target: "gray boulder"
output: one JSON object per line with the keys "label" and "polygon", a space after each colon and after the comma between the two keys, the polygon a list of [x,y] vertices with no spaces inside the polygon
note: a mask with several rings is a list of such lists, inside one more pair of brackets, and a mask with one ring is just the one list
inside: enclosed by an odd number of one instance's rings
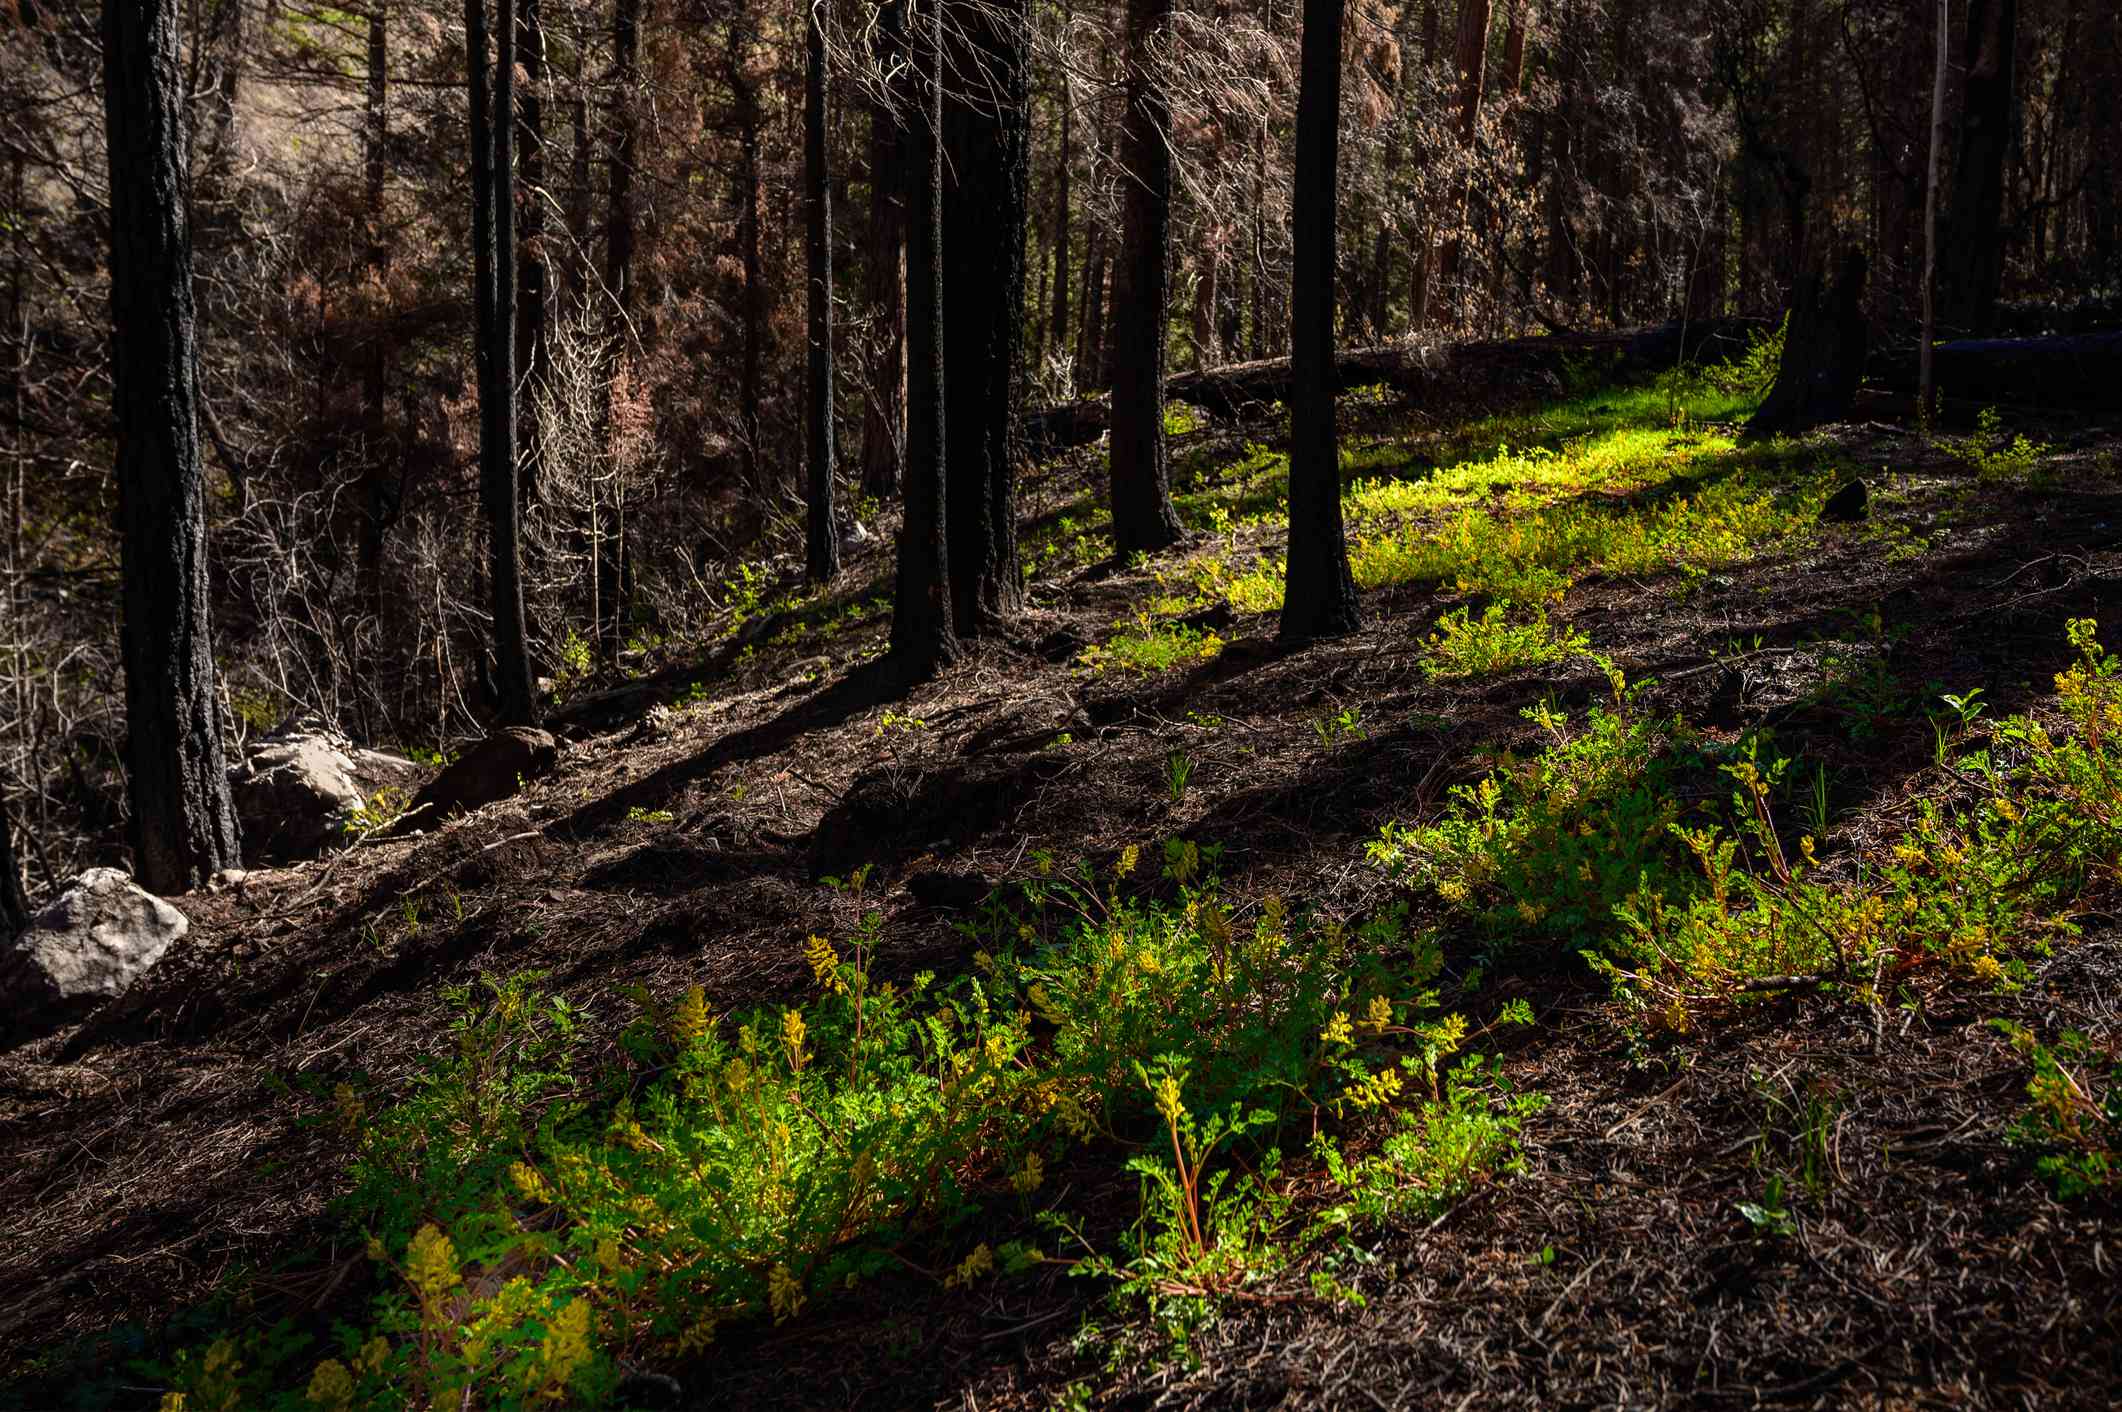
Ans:
{"label": "gray boulder", "polygon": [[177,908],[137,887],[125,872],[112,868],[93,868],[79,875],[0,956],[0,992],[8,996],[12,1020],[19,1025],[42,1027],[63,1023],[128,990],[189,928],[188,920]]}
{"label": "gray boulder", "polygon": [[248,859],[285,861],[315,856],[341,836],[345,822],[364,805],[364,795],[346,747],[323,732],[268,736],[253,748],[244,763],[231,771],[231,791],[243,832],[243,852]]}

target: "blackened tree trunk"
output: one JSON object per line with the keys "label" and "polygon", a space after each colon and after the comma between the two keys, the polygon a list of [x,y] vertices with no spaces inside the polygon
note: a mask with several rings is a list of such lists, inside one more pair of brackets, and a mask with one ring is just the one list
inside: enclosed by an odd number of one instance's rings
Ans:
{"label": "blackened tree trunk", "polygon": [[582,56],[578,54],[574,77],[575,91],[569,105],[571,144],[567,220],[570,254],[565,263],[570,314],[580,310],[589,303],[593,185],[586,74]]}
{"label": "blackened tree trunk", "polygon": [[[595,441],[599,455],[609,455],[614,420],[609,396],[618,390],[620,370],[629,359],[633,343],[635,208],[633,189],[639,128],[637,82],[640,0],[615,0],[610,78],[613,138],[608,160],[604,280],[609,301],[608,339],[616,357],[606,398],[601,403]],[[594,581],[592,601],[599,608],[593,628],[606,661],[615,661],[621,648],[627,614],[624,524],[592,535],[589,571]]]}
{"label": "blackened tree trunk", "polygon": [[1990,330],[2002,272],[2002,216],[2005,165],[2016,129],[2015,53],[2018,0],[1969,0],[1963,109],[1953,191],[1939,273],[1940,305],[1946,323],[1982,334]]}
{"label": "blackened tree trunk", "polygon": [[1833,287],[1826,287],[1823,272],[1817,267],[1800,278],[1788,316],[1783,355],[1774,386],[1747,425],[1750,434],[1794,433],[1846,417],[1864,373],[1868,335],[1862,308],[1867,265],[1863,252],[1852,249],[1844,255]]}
{"label": "blackened tree trunk", "polygon": [[[2122,15],[2093,22],[2089,68],[2088,141],[2093,150],[2111,153],[2122,149],[2122,103],[2117,91],[2122,85]],[[2092,254],[2092,273],[2095,279],[2122,278],[2122,199],[2118,199],[2116,162],[2108,160],[2091,162],[2087,170],[2086,202],[2087,238]]]}
{"label": "blackened tree trunk", "polygon": [[605,281],[621,325],[617,334],[624,336],[623,320],[631,313],[633,300],[634,206],[632,190],[637,140],[636,85],[640,0],[615,0],[610,78],[613,109],[613,142],[608,164]]}
{"label": "blackened tree trunk", "polygon": [[954,629],[948,572],[945,509],[945,402],[942,289],[941,32],[938,0],[893,0],[887,11],[887,22],[904,27],[911,61],[903,68],[901,103],[906,118],[902,141],[906,220],[908,389],[905,463],[902,485],[904,516],[898,551],[890,656],[896,673],[918,679],[957,659],[960,650]]}
{"label": "blackened tree trunk", "polygon": [[11,815],[4,795],[0,795],[0,947],[4,947],[25,930],[30,922],[29,910],[21,881],[20,871],[13,847]]}
{"label": "blackened tree trunk", "polygon": [[[866,273],[866,302],[874,324],[865,408],[862,479],[864,493],[883,501],[899,492],[906,382],[905,317],[902,285],[905,230],[900,126],[888,103],[880,99],[871,102],[869,116],[869,261]],[[894,35],[887,27],[881,37],[888,44]]]}
{"label": "blackened tree trunk", "polygon": [[808,466],[807,571],[810,582],[823,584],[838,574],[839,547],[834,518],[834,475],[832,261],[831,194],[827,158],[829,96],[825,31],[829,0],[812,0],[808,14],[805,109],[805,170],[808,348],[806,422]]}
{"label": "blackened tree trunk", "polygon": [[[1070,217],[1074,89],[1065,66],[1059,76],[1061,106],[1056,173],[1054,221],[1051,260],[1052,311],[1047,340],[1048,351],[1065,356],[1072,345],[1069,336],[1070,312]],[[1072,4],[1064,7],[1064,26],[1072,19]]]}
{"label": "blackened tree trunk", "polygon": [[759,493],[765,490],[761,453],[767,305],[762,254],[762,131],[765,119],[756,82],[746,73],[748,29],[734,22],[730,25],[728,67],[739,137],[737,234],[743,271],[742,334],[738,415],[742,445],[740,453],[746,483]]}
{"label": "blackened tree trunk", "polygon": [[[1485,69],[1491,14],[1489,0],[1460,0],[1455,56],[1458,89],[1455,133],[1463,150],[1470,153],[1475,143],[1485,83]],[[1454,293],[1461,274],[1464,248],[1463,231],[1471,195],[1469,181],[1456,193],[1452,235],[1444,249],[1441,276]]]}
{"label": "blackened tree trunk", "polygon": [[514,250],[513,139],[514,0],[498,0],[495,25],[497,54],[489,70],[485,0],[466,0],[467,57],[470,75],[476,356],[481,417],[480,484],[490,550],[488,584],[493,622],[497,716],[500,725],[534,725],[537,715],[528,654],[521,580],[514,370],[515,279],[509,253]]}
{"label": "blackened tree trunk", "polygon": [[946,70],[953,80],[944,102],[943,242],[951,268],[943,290],[946,408],[948,558],[954,628],[962,639],[976,636],[1022,606],[1015,529],[1013,432],[1021,388],[1025,273],[1024,240],[1029,207],[1028,69],[1031,27],[1029,0],[945,0]]}
{"label": "blackened tree trunk", "polygon": [[385,424],[389,340],[383,336],[384,290],[390,249],[383,226],[386,167],[388,42],[385,13],[380,8],[368,20],[366,55],[366,104],[364,116],[364,184],[365,260],[377,303],[370,320],[370,342],[364,362],[364,407],[365,465],[363,475],[363,516],[357,553],[358,593],[361,609],[382,618],[382,563],[386,536],[397,515],[397,501],[388,472],[392,461]]}
{"label": "blackened tree trunk", "polygon": [[187,200],[189,173],[183,120],[177,0],[106,0],[102,20],[110,199],[113,404],[116,425],[131,836],[136,877],[158,893],[184,892],[238,862],[238,827],[228,789],[211,643],[203,470],[198,442],[195,329]]}
{"label": "blackened tree trunk", "polygon": [[[551,356],[549,324],[549,269],[547,261],[545,184],[547,147],[544,123],[544,101],[547,73],[542,0],[519,0],[518,33],[524,86],[517,116],[520,185],[523,192],[521,238],[515,256],[520,319],[516,336],[516,358],[523,377],[523,393],[528,397],[549,380]],[[535,416],[525,421],[519,482],[521,495],[529,500],[538,494],[543,467],[543,445]]]}
{"label": "blackened tree trunk", "polygon": [[1942,152],[1947,138],[1946,99],[1950,65],[1950,0],[1936,0],[1932,119],[1924,194],[1924,256],[1921,298],[1922,324],[1919,352],[1919,419],[1927,436],[1935,422],[1934,352],[1936,319],[1937,207]]}
{"label": "blackened tree trunk", "polygon": [[1172,0],[1127,0],[1124,102],[1120,147],[1123,226],[1121,246],[1114,273],[1107,360],[1112,386],[1109,488],[1115,548],[1119,557],[1157,551],[1177,541],[1183,532],[1170,496],[1163,391],[1168,335],[1169,226],[1172,177],[1168,138],[1169,102],[1155,69],[1156,52],[1170,26]]}
{"label": "blackened tree trunk", "polygon": [[1104,387],[1104,334],[1106,323],[1105,289],[1107,267],[1105,231],[1102,224],[1093,220],[1089,225],[1079,341],[1077,386],[1080,393]]}
{"label": "blackened tree trunk", "polygon": [[[215,69],[210,87],[212,96],[207,102],[211,123],[193,198],[194,205],[218,205],[225,198],[234,157],[234,132],[244,46],[245,0],[219,0],[212,7],[203,44],[215,52]],[[30,7],[22,7],[25,19],[32,13]]]}
{"label": "blackened tree trunk", "polygon": [[1292,216],[1290,520],[1285,598],[1277,634],[1285,642],[1348,634],[1362,625],[1347,554],[1341,506],[1341,481],[1335,420],[1333,322],[1341,46],[1344,0],[1304,0]]}

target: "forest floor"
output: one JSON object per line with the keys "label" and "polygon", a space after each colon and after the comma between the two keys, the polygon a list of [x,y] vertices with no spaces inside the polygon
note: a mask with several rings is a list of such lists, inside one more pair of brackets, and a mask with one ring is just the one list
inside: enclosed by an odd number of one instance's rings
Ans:
{"label": "forest floor", "polygon": [[[1454,790],[1539,753],[1552,734],[1527,708],[1581,713],[1611,691],[1588,646],[1642,684],[1634,708],[1727,742],[1766,730],[1793,765],[1777,807],[1812,816],[1823,877],[1859,879],[1965,778],[1943,764],[1944,695],[1981,687],[1989,719],[2053,713],[2069,619],[2095,618],[2122,643],[2122,425],[2026,421],[2024,448],[1972,431],[1933,445],[1899,422],[1862,420],[1764,448],[1731,437],[1746,400],[1697,386],[1683,397],[1637,388],[1459,416],[1353,395],[1342,413],[1363,631],[1291,652],[1272,645],[1283,488],[1276,426],[1175,418],[1174,473],[1193,540],[1137,565],[1106,562],[1096,447],[1039,467],[1023,487],[1030,602],[1011,631],[932,683],[886,702],[864,683],[885,631],[890,551],[873,544],[831,596],[747,594],[711,673],[580,712],[559,769],[512,800],[409,840],[376,843],[184,900],[191,937],[114,1011],[0,1065],[0,1406],[156,1406],[171,1349],[230,1327],[357,1321],[386,1284],[341,1213],[349,1140],[330,1119],[337,1084],[399,1094],[456,1042],[441,988],[528,970],[587,1012],[582,1063],[613,1062],[639,988],[662,1004],[698,985],[715,1013],[811,995],[806,936],[849,937],[874,907],[878,974],[970,973],[981,899],[1082,859],[1107,876],[1128,845],[1220,844],[1221,892],[1250,917],[1267,897],[1351,923],[1403,903],[1443,941],[1445,998],[1478,1018],[1523,1001],[1533,1022],[1483,1037],[1511,1090],[1545,1099],[1518,1131],[1519,1157],[1444,1204],[1373,1220],[1228,1288],[1183,1345],[1059,1257],[968,1285],[941,1279],[972,1239],[966,1229],[910,1231],[887,1269],[785,1321],[742,1319],[635,1391],[695,1407],[2113,1406],[2122,1401],[2116,1186],[2064,1198],[2015,1129],[2028,1107],[2029,1058],[1989,1021],[2014,1020],[2047,1042],[2075,1029],[2112,1056],[2122,1018],[2122,931],[2107,858],[2067,909],[2075,938],[2021,951],[2006,977],[1882,956],[1869,993],[1819,983],[1734,994],[1679,1023],[1650,1024],[1565,944],[1524,945],[1372,861],[1382,828],[1446,818]],[[1137,1216],[1140,1180],[1094,1140],[1046,1173],[1084,1229],[1115,1242]],[[1858,475],[1871,490],[1864,519],[1818,522],[1826,494]],[[1006,1200],[975,1216],[981,1237],[1044,1236]],[[1290,1180],[1300,1206],[1321,1180],[1300,1165]],[[823,884],[870,866],[865,894]]]}

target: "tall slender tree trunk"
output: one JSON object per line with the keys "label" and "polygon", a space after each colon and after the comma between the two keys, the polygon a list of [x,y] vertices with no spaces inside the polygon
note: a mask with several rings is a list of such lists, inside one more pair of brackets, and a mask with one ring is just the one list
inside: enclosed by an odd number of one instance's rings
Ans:
{"label": "tall slender tree trunk", "polygon": [[[1052,310],[1046,348],[1056,355],[1064,355],[1071,347],[1069,336],[1070,310],[1070,213],[1074,92],[1069,71],[1064,65],[1059,72],[1060,106],[1051,263]],[[1064,31],[1073,19],[1073,0],[1065,0],[1063,11]]]}
{"label": "tall slender tree trunk", "polygon": [[1082,327],[1079,334],[1078,387],[1082,392],[1104,387],[1104,337],[1106,318],[1105,290],[1107,267],[1107,243],[1104,224],[1094,220],[1090,223],[1084,278]]}
{"label": "tall slender tree trunk", "polygon": [[1286,589],[1277,635],[1286,642],[1352,633],[1362,624],[1347,554],[1341,506],[1341,479],[1336,428],[1333,323],[1343,0],[1304,0],[1292,218],[1290,513]]}
{"label": "tall slender tree trunk", "polygon": [[1116,552],[1119,556],[1157,551],[1177,541],[1183,532],[1170,496],[1164,421],[1164,376],[1168,335],[1169,237],[1171,159],[1167,141],[1170,117],[1168,101],[1154,68],[1157,51],[1170,24],[1172,0],[1128,0],[1126,12],[1124,111],[1121,127],[1122,244],[1114,280],[1109,366],[1112,377],[1109,490]]}
{"label": "tall slender tree trunk", "polygon": [[387,446],[385,407],[388,372],[388,340],[384,337],[385,286],[389,249],[383,225],[387,154],[387,37],[385,12],[379,8],[368,19],[366,50],[366,94],[363,138],[365,153],[363,220],[367,274],[374,301],[364,367],[363,425],[364,429],[363,515],[357,552],[358,598],[362,610],[383,618],[382,567],[385,539],[397,511],[389,474],[393,450]]}
{"label": "tall slender tree trunk", "polygon": [[[545,195],[547,146],[544,119],[547,63],[541,0],[519,0],[518,35],[524,85],[517,120],[522,219],[519,246],[515,254],[520,319],[516,337],[516,359],[522,375],[522,391],[530,395],[550,381],[549,278],[546,232],[547,220]],[[541,430],[534,415],[524,420],[519,492],[527,501],[539,495],[545,457]]]}
{"label": "tall slender tree trunk", "polygon": [[[1458,91],[1455,125],[1457,138],[1463,154],[1471,155],[1476,139],[1485,80],[1486,55],[1491,14],[1489,0],[1460,0],[1455,57]],[[1464,251],[1463,231],[1472,194],[1470,181],[1463,183],[1454,200],[1453,231],[1444,248],[1441,275],[1455,298],[1461,276]]]}
{"label": "tall slender tree trunk", "polygon": [[[2086,143],[2091,151],[2112,154],[2122,148],[2122,54],[2122,15],[2094,16],[2089,65]],[[2122,277],[2122,203],[2117,194],[2117,163],[2112,160],[2088,162],[2085,201],[2086,240],[2091,254],[2091,273],[2097,281]]]}
{"label": "tall slender tree trunk", "polygon": [[608,296],[615,302],[618,327],[614,334],[622,339],[629,335],[623,321],[632,312],[635,221],[633,191],[638,125],[636,94],[640,0],[615,0],[611,69],[613,140],[608,164],[605,277]]}
{"label": "tall slender tree trunk", "polygon": [[2018,0],[1968,0],[1963,110],[1951,205],[1945,220],[1945,242],[1938,271],[1941,311],[1947,322],[1982,334],[1990,331],[2002,273],[2004,171],[2016,124],[2015,58]]}
{"label": "tall slender tree trunk", "polygon": [[887,21],[902,26],[910,61],[903,70],[901,100],[906,116],[902,138],[906,187],[907,331],[908,377],[906,451],[902,490],[905,509],[899,546],[889,655],[895,671],[907,678],[921,678],[957,659],[961,651],[954,629],[947,554],[945,404],[942,283],[941,22],[939,0],[889,0]]}
{"label": "tall slender tree trunk", "polygon": [[1012,442],[1023,361],[1025,231],[1029,208],[1029,60],[1031,21],[1029,0],[945,0],[946,72],[954,77],[944,101],[943,243],[951,269],[943,291],[947,426],[947,554],[955,631],[960,638],[973,638],[1022,606],[1015,532],[1015,470]]}
{"label": "tall slender tree trunk", "polygon": [[[245,0],[214,0],[208,41],[218,52],[218,67],[210,99],[211,126],[193,200],[200,204],[219,204],[227,195],[228,178],[234,159],[234,128],[239,95],[244,42]],[[383,11],[378,10],[375,17],[380,20]]]}
{"label": "tall slender tree trunk", "polygon": [[[593,440],[599,463],[608,462],[612,449],[613,411],[610,398],[618,390],[620,373],[631,363],[634,341],[636,214],[633,192],[639,129],[637,92],[640,0],[614,0],[611,73],[613,138],[608,160],[604,275],[608,337],[614,360]],[[617,661],[630,605],[626,601],[624,518],[615,512],[611,528],[598,526],[590,538],[589,570],[593,580],[593,630],[606,661]]]}
{"label": "tall slender tree trunk", "polygon": [[510,255],[514,248],[513,176],[514,0],[498,0],[494,31],[496,53],[489,68],[485,0],[466,0],[467,57],[470,70],[476,351],[481,416],[480,485],[489,543],[488,586],[494,637],[496,712],[501,725],[535,725],[537,712],[531,677],[521,584],[519,495],[514,384],[515,279]]}
{"label": "tall slender tree trunk", "polygon": [[126,679],[130,831],[136,877],[150,891],[184,892],[239,861],[239,833],[227,782],[211,640],[203,470],[198,442],[195,326],[187,197],[190,181],[179,66],[179,0],[106,0],[102,18],[106,135],[110,175],[112,354],[122,579],[122,650]]}
{"label": "tall slender tree trunk", "polygon": [[738,415],[742,442],[741,455],[746,483],[760,494],[766,490],[761,454],[767,299],[763,272],[761,203],[763,174],[761,152],[763,116],[756,84],[745,75],[742,48],[747,34],[733,22],[730,29],[729,75],[734,97],[739,140],[738,181],[738,239],[743,272],[742,345]]}
{"label": "tall slender tree trunk", "polygon": [[588,77],[578,54],[574,95],[568,104],[571,139],[569,194],[567,209],[568,238],[572,248],[565,265],[570,315],[587,307],[590,298],[593,182],[592,177],[592,145],[589,126],[587,90]]}
{"label": "tall slender tree trunk", "polygon": [[1255,131],[1255,160],[1253,176],[1253,215],[1250,256],[1251,314],[1247,355],[1255,361],[1267,357],[1269,324],[1268,306],[1270,283],[1266,266],[1266,211],[1267,129],[1264,119]]}
{"label": "tall slender tree trunk", "polygon": [[875,327],[865,406],[862,480],[865,493],[879,500],[889,499],[899,493],[906,383],[906,327],[903,291],[905,221],[900,128],[888,101],[873,100],[869,112],[869,262],[866,269],[866,301]]}
{"label": "tall slender tree trunk", "polygon": [[832,223],[828,155],[829,86],[825,31],[829,16],[829,0],[809,0],[806,29],[805,164],[808,355],[806,399],[806,435],[808,463],[806,566],[810,582],[822,584],[833,578],[839,570],[839,545],[834,519],[834,401]]}
{"label": "tall slender tree trunk", "polygon": [[1935,423],[1934,348],[1936,325],[1937,209],[1942,152],[1948,138],[1946,95],[1950,70],[1950,0],[1936,0],[1935,13],[1936,40],[1931,127],[1924,200],[1924,261],[1921,297],[1922,325],[1919,359],[1919,416],[1926,436]]}
{"label": "tall slender tree trunk", "polygon": [[21,879],[21,874],[14,849],[11,813],[4,795],[0,793],[0,948],[6,947],[28,927],[31,918]]}

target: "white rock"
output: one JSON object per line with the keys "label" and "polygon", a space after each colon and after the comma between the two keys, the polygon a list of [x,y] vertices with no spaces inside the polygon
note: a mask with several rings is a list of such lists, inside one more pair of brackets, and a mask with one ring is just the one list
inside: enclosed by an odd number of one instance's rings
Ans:
{"label": "white rock", "polygon": [[231,771],[231,790],[243,833],[243,852],[248,859],[294,859],[316,855],[340,836],[344,822],[364,804],[364,793],[355,780],[350,755],[328,736],[320,733],[269,737],[253,748],[244,764]]}
{"label": "white rock", "polygon": [[123,994],[189,929],[188,919],[177,908],[137,887],[126,873],[114,868],[93,868],[81,874],[35,918],[0,963],[12,990],[23,989],[31,1005],[61,1011],[78,1010]]}

